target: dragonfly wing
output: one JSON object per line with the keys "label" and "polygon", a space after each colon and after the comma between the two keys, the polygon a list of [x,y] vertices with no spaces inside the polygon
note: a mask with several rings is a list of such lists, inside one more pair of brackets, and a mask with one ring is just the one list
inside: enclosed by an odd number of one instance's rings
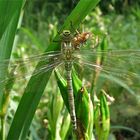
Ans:
{"label": "dragonfly wing", "polygon": [[51,52],[47,52],[40,54],[31,56],[27,58],[14,58],[16,59],[12,58],[14,59],[10,58],[12,59],[7,59],[0,61],[0,67],[4,69],[4,67],[10,65],[10,67],[13,67],[18,66],[16,65],[23,67],[21,66],[27,64],[27,65],[31,63],[31,64],[38,61],[44,61],[44,60],[48,62],[49,62],[51,58],[56,58],[61,56],[61,52],[59,51],[49,51]]}
{"label": "dragonfly wing", "polygon": [[[100,59],[102,58],[101,55],[103,53],[104,55],[104,52],[96,53],[93,53],[93,55],[91,51],[90,52],[83,56],[83,54],[80,54],[76,56],[77,58],[77,64],[79,63],[85,67],[83,68],[89,69],[95,73],[100,72],[100,76],[104,77],[105,78],[118,84],[126,89],[133,94],[132,89],[136,90],[135,89],[139,90],[139,88],[138,88],[140,85],[139,85],[135,83],[140,83],[140,67],[139,63],[140,63],[139,59],[140,55],[139,52],[133,51],[130,52],[128,56],[128,52],[127,51],[127,56],[125,51],[121,51],[120,55],[119,56],[118,51],[116,52],[114,51],[110,56],[109,54],[105,55],[105,56],[104,60]],[[104,62],[99,62],[102,61]]]}
{"label": "dragonfly wing", "polygon": [[[17,79],[18,81],[29,78],[36,75],[47,72],[47,71],[51,70],[62,63],[61,57],[61,53],[59,52],[53,52],[55,53],[50,52],[49,53],[41,54],[42,55],[33,56],[24,60],[20,59],[17,59],[14,61],[7,60],[3,61],[0,62],[0,67],[1,65],[2,69],[5,69],[6,65],[10,64],[9,65],[9,70],[8,68],[9,73],[6,79],[2,79],[0,80],[0,84],[4,84],[5,85],[9,84],[10,81],[14,81],[14,79]],[[35,67],[38,61],[40,61],[40,62],[37,66],[37,68],[34,72],[34,67]]]}

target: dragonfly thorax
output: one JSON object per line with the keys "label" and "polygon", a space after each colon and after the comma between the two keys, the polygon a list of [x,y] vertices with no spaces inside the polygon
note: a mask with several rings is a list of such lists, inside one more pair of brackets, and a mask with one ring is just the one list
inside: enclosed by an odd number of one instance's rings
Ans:
{"label": "dragonfly thorax", "polygon": [[73,36],[70,31],[71,30],[64,30],[61,34],[60,36],[62,41],[61,44],[61,50],[65,61],[66,60],[72,60],[72,55],[74,50],[73,46],[71,42],[72,42]]}
{"label": "dragonfly thorax", "polygon": [[64,58],[64,60],[72,60],[72,56],[74,49],[73,51],[73,47],[71,43],[72,42],[62,42],[61,46],[61,50]]}

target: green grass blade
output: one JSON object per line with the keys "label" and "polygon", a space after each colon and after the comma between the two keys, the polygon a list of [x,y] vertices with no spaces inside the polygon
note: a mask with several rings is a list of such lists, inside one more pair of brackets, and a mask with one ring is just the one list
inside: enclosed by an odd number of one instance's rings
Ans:
{"label": "green grass blade", "polygon": [[[7,140],[15,140],[20,138],[18,137],[22,134],[21,138],[25,138],[29,128],[36,109],[44,90],[51,74],[51,71],[46,73],[31,77],[31,78],[26,88],[23,96],[21,100],[17,110],[11,126],[8,136]],[[85,3],[85,0],[81,0],[75,8],[67,19],[62,27],[62,29],[70,29],[70,21],[72,21],[74,25],[74,27],[77,27],[82,21],[89,12],[96,6],[99,1],[100,0],[87,0]],[[51,43],[46,51],[50,51],[53,50],[53,51],[60,48],[60,46],[58,46],[58,43],[53,43],[55,42]],[[36,69],[42,65],[40,61]],[[59,37],[59,35],[57,35],[55,39],[57,40]]]}
{"label": "green grass blade", "polygon": [[[3,61],[5,59],[9,59],[10,57],[15,36],[18,23],[18,22],[20,15],[21,8],[23,4],[23,0],[15,1],[1,0],[0,3],[0,35],[0,61]],[[8,65],[4,67],[1,67],[0,70],[0,81],[4,79],[7,73],[7,69]],[[2,108],[3,90],[4,87],[1,83],[0,88],[0,109]]]}

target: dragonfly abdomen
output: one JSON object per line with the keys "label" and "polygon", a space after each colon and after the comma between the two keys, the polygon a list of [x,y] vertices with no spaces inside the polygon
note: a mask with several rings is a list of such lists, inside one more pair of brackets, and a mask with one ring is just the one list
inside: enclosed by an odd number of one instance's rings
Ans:
{"label": "dragonfly abdomen", "polygon": [[71,118],[72,126],[73,124],[73,129],[76,130],[77,129],[76,118],[75,108],[74,99],[73,90],[72,83],[71,72],[70,68],[68,71],[66,67],[66,73],[67,85],[67,89],[69,96],[68,94],[69,108]]}

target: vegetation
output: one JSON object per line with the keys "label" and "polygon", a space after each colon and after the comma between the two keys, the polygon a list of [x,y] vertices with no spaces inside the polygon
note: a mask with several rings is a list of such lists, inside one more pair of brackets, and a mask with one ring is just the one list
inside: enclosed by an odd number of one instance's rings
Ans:
{"label": "vegetation", "polygon": [[[33,140],[53,139],[62,140],[70,139],[103,140],[119,140],[123,139],[130,140],[136,140],[140,139],[140,127],[138,123],[140,119],[140,113],[139,109],[140,103],[140,68],[139,64],[140,52],[140,27],[139,23],[140,19],[140,5],[139,1],[125,0],[106,0],[102,1],[96,0],[79,1],[73,0],[57,1],[59,0],[23,1],[24,0],[15,1],[1,0],[0,3],[0,115],[1,121],[0,130],[0,139],[5,140],[22,140],[26,139]],[[53,42],[60,39],[59,33],[65,29],[70,30],[74,34],[76,28],[81,32],[86,31],[91,33],[92,37],[85,43],[81,45],[83,49],[83,54],[81,55],[86,62],[93,62],[87,65],[75,63],[72,74],[76,113],[78,121],[78,134],[75,136],[72,130],[71,122],[69,114],[69,108],[66,82],[63,67],[57,67],[56,71],[46,69],[43,71],[38,71],[42,68],[48,68],[51,56],[48,60],[47,55],[49,51],[60,51],[60,42]],[[93,64],[103,65],[102,69],[94,68]],[[89,51],[86,50],[96,50],[96,54]],[[74,30],[70,25],[71,20]],[[85,81],[83,85],[82,81]]]}

